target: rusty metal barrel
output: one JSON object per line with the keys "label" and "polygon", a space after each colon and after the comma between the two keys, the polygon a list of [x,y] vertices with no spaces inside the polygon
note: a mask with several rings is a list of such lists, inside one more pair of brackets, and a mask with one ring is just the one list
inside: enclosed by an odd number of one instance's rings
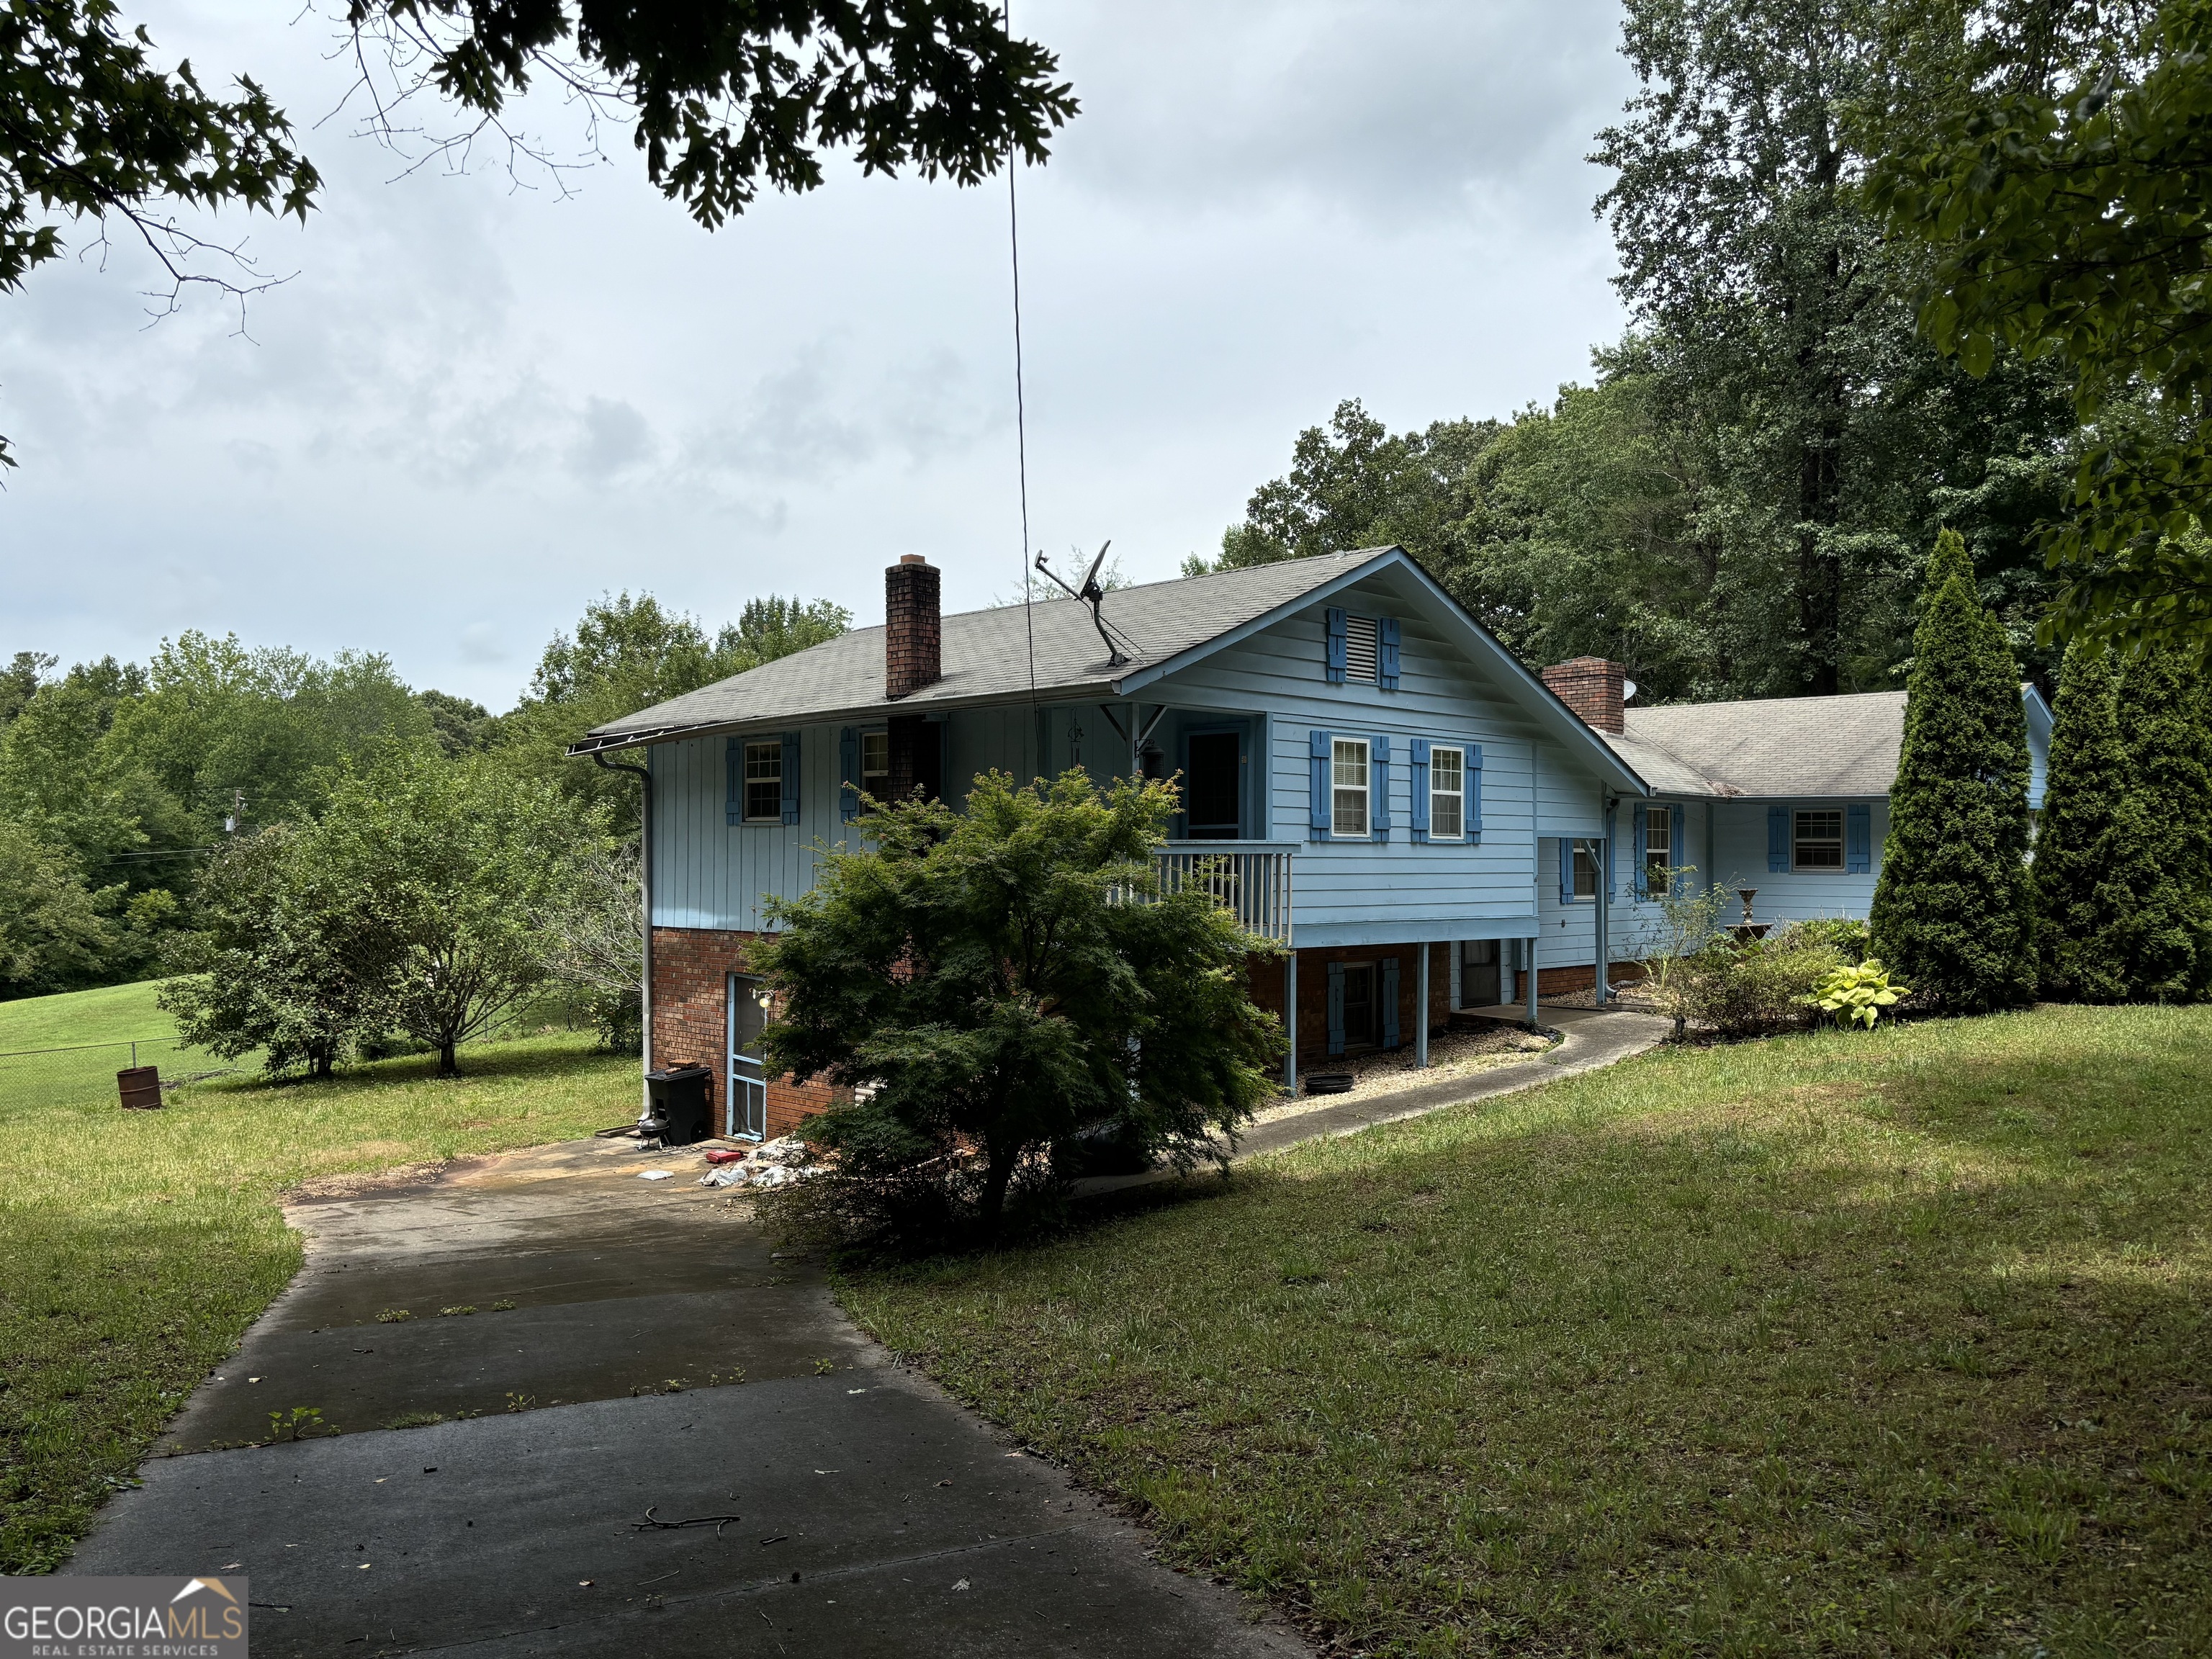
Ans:
{"label": "rusty metal barrel", "polygon": [[152,1109],[162,1107],[158,1066],[131,1066],[118,1072],[117,1076],[121,1105],[125,1109]]}

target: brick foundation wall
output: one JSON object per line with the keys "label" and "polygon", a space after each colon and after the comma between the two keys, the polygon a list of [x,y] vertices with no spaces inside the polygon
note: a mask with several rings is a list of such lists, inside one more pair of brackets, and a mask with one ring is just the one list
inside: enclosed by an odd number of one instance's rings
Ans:
{"label": "brick foundation wall", "polygon": [[[726,1122],[728,1098],[726,975],[748,971],[743,955],[747,944],[762,936],[753,932],[656,927],[653,931],[653,1064],[657,1069],[695,1063],[708,1066],[714,1074],[714,1119],[718,1134]],[[766,1131],[771,1139],[793,1132],[805,1118],[848,1097],[819,1079],[801,1085],[786,1076],[770,1079],[767,1085]]]}
{"label": "brick foundation wall", "polygon": [[[1399,1021],[1401,1047],[1411,1048],[1415,1037],[1419,946],[1408,945],[1302,949],[1297,951],[1298,1017],[1297,1055],[1300,1070],[1309,1069],[1328,1059],[1327,967],[1331,963],[1379,963],[1395,955],[1400,964]],[[1253,1003],[1280,1020],[1283,1014],[1285,965],[1281,961],[1253,957],[1249,976]],[[1429,1024],[1432,1034],[1444,1028],[1449,1014],[1449,944],[1441,942],[1430,944]]]}
{"label": "brick foundation wall", "polygon": [[[1591,989],[1595,983],[1595,971],[1593,964],[1540,967],[1537,975],[1539,999]],[[1640,980],[1646,975],[1642,963],[1620,961],[1612,964],[1607,984],[1616,987]]]}

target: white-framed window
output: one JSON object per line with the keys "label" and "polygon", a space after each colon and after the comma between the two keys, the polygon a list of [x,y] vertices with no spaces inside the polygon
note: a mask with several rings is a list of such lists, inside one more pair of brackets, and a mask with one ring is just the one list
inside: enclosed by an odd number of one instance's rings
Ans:
{"label": "white-framed window", "polygon": [[890,757],[888,731],[863,732],[860,739],[860,786],[863,793],[878,800],[887,799],[890,784]]}
{"label": "white-framed window", "polygon": [[1378,626],[1375,618],[1352,616],[1346,617],[1346,677],[1347,681],[1376,683],[1379,676]]}
{"label": "white-framed window", "polygon": [[1353,839],[1365,838],[1370,833],[1370,746],[1366,739],[1333,739],[1332,771],[1333,801],[1332,836]]}
{"label": "white-framed window", "polygon": [[744,746],[744,816],[747,823],[782,821],[783,745],[780,740],[748,743]]}
{"label": "white-framed window", "polygon": [[1431,751],[1430,776],[1430,838],[1433,841],[1457,841],[1464,836],[1465,751],[1458,747],[1434,746]]}
{"label": "white-framed window", "polygon": [[1644,814],[1644,882],[1645,896],[1655,899],[1667,896],[1675,853],[1671,844],[1672,809],[1663,805],[1647,805],[1641,809]]}
{"label": "white-framed window", "polygon": [[1809,871],[1842,870],[1844,866],[1844,814],[1840,809],[1797,810],[1794,814],[1792,869]]}
{"label": "white-framed window", "polygon": [[1573,872],[1573,895],[1576,899],[1595,899],[1599,891],[1600,875],[1596,850],[1598,842],[1577,839],[1572,845]]}

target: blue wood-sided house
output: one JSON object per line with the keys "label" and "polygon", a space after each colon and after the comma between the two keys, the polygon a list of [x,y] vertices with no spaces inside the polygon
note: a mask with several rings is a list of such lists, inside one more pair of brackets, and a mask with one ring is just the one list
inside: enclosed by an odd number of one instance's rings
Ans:
{"label": "blue wood-sided house", "polygon": [[[1024,780],[1078,767],[1097,777],[1181,775],[1185,807],[1160,858],[1165,880],[1203,882],[1289,957],[1255,970],[1255,998],[1282,1014],[1293,1038],[1290,1081],[1301,1064],[1367,1046],[1419,1048],[1449,1008],[1516,1004],[1591,979],[1595,962],[1632,956],[1641,893],[1626,874],[1664,861],[1739,874],[1762,823],[1788,823],[1795,906],[1863,915],[1895,748],[1878,788],[1761,802],[1676,749],[1684,734],[1643,729],[1656,709],[1620,719],[1619,669],[1587,661],[1531,673],[1400,550],[1386,547],[1116,591],[1101,608],[1121,648],[1109,646],[1085,606],[1064,601],[939,616],[937,570],[910,556],[887,571],[887,621],[595,729],[573,753],[644,750],[647,760],[651,1062],[709,1064],[729,1133],[778,1134],[830,1097],[762,1075],[756,1047],[765,1006],[742,952],[764,926],[763,898],[806,891],[820,847],[853,845],[860,793],[902,798],[917,787],[957,800],[975,775],[994,768]],[[1810,878],[1825,850],[1804,837],[1839,811],[1838,873]],[[1876,782],[1865,764],[1823,781]]]}

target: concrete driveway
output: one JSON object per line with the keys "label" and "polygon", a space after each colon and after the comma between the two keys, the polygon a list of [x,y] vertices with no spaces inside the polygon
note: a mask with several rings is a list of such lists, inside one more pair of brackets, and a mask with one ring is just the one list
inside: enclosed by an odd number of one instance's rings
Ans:
{"label": "concrete driveway", "polygon": [[[481,1656],[653,1654],[1296,1655],[1307,1650],[1278,1622],[1253,1623],[1241,1597],[1148,1559],[1144,1536],[883,1353],[843,1317],[811,1263],[781,1256],[725,1193],[695,1186],[700,1159],[587,1142],[456,1165],[422,1181],[304,1199],[288,1212],[310,1239],[307,1266],[224,1366],[196,1393],[133,1491],[118,1496],[70,1563],[73,1573],[234,1573],[249,1579],[255,1652],[266,1656],[428,1652],[464,1646]],[[342,1434],[263,1447],[270,1413],[311,1407]],[[638,1178],[647,1166],[676,1171],[665,1182]]]}

